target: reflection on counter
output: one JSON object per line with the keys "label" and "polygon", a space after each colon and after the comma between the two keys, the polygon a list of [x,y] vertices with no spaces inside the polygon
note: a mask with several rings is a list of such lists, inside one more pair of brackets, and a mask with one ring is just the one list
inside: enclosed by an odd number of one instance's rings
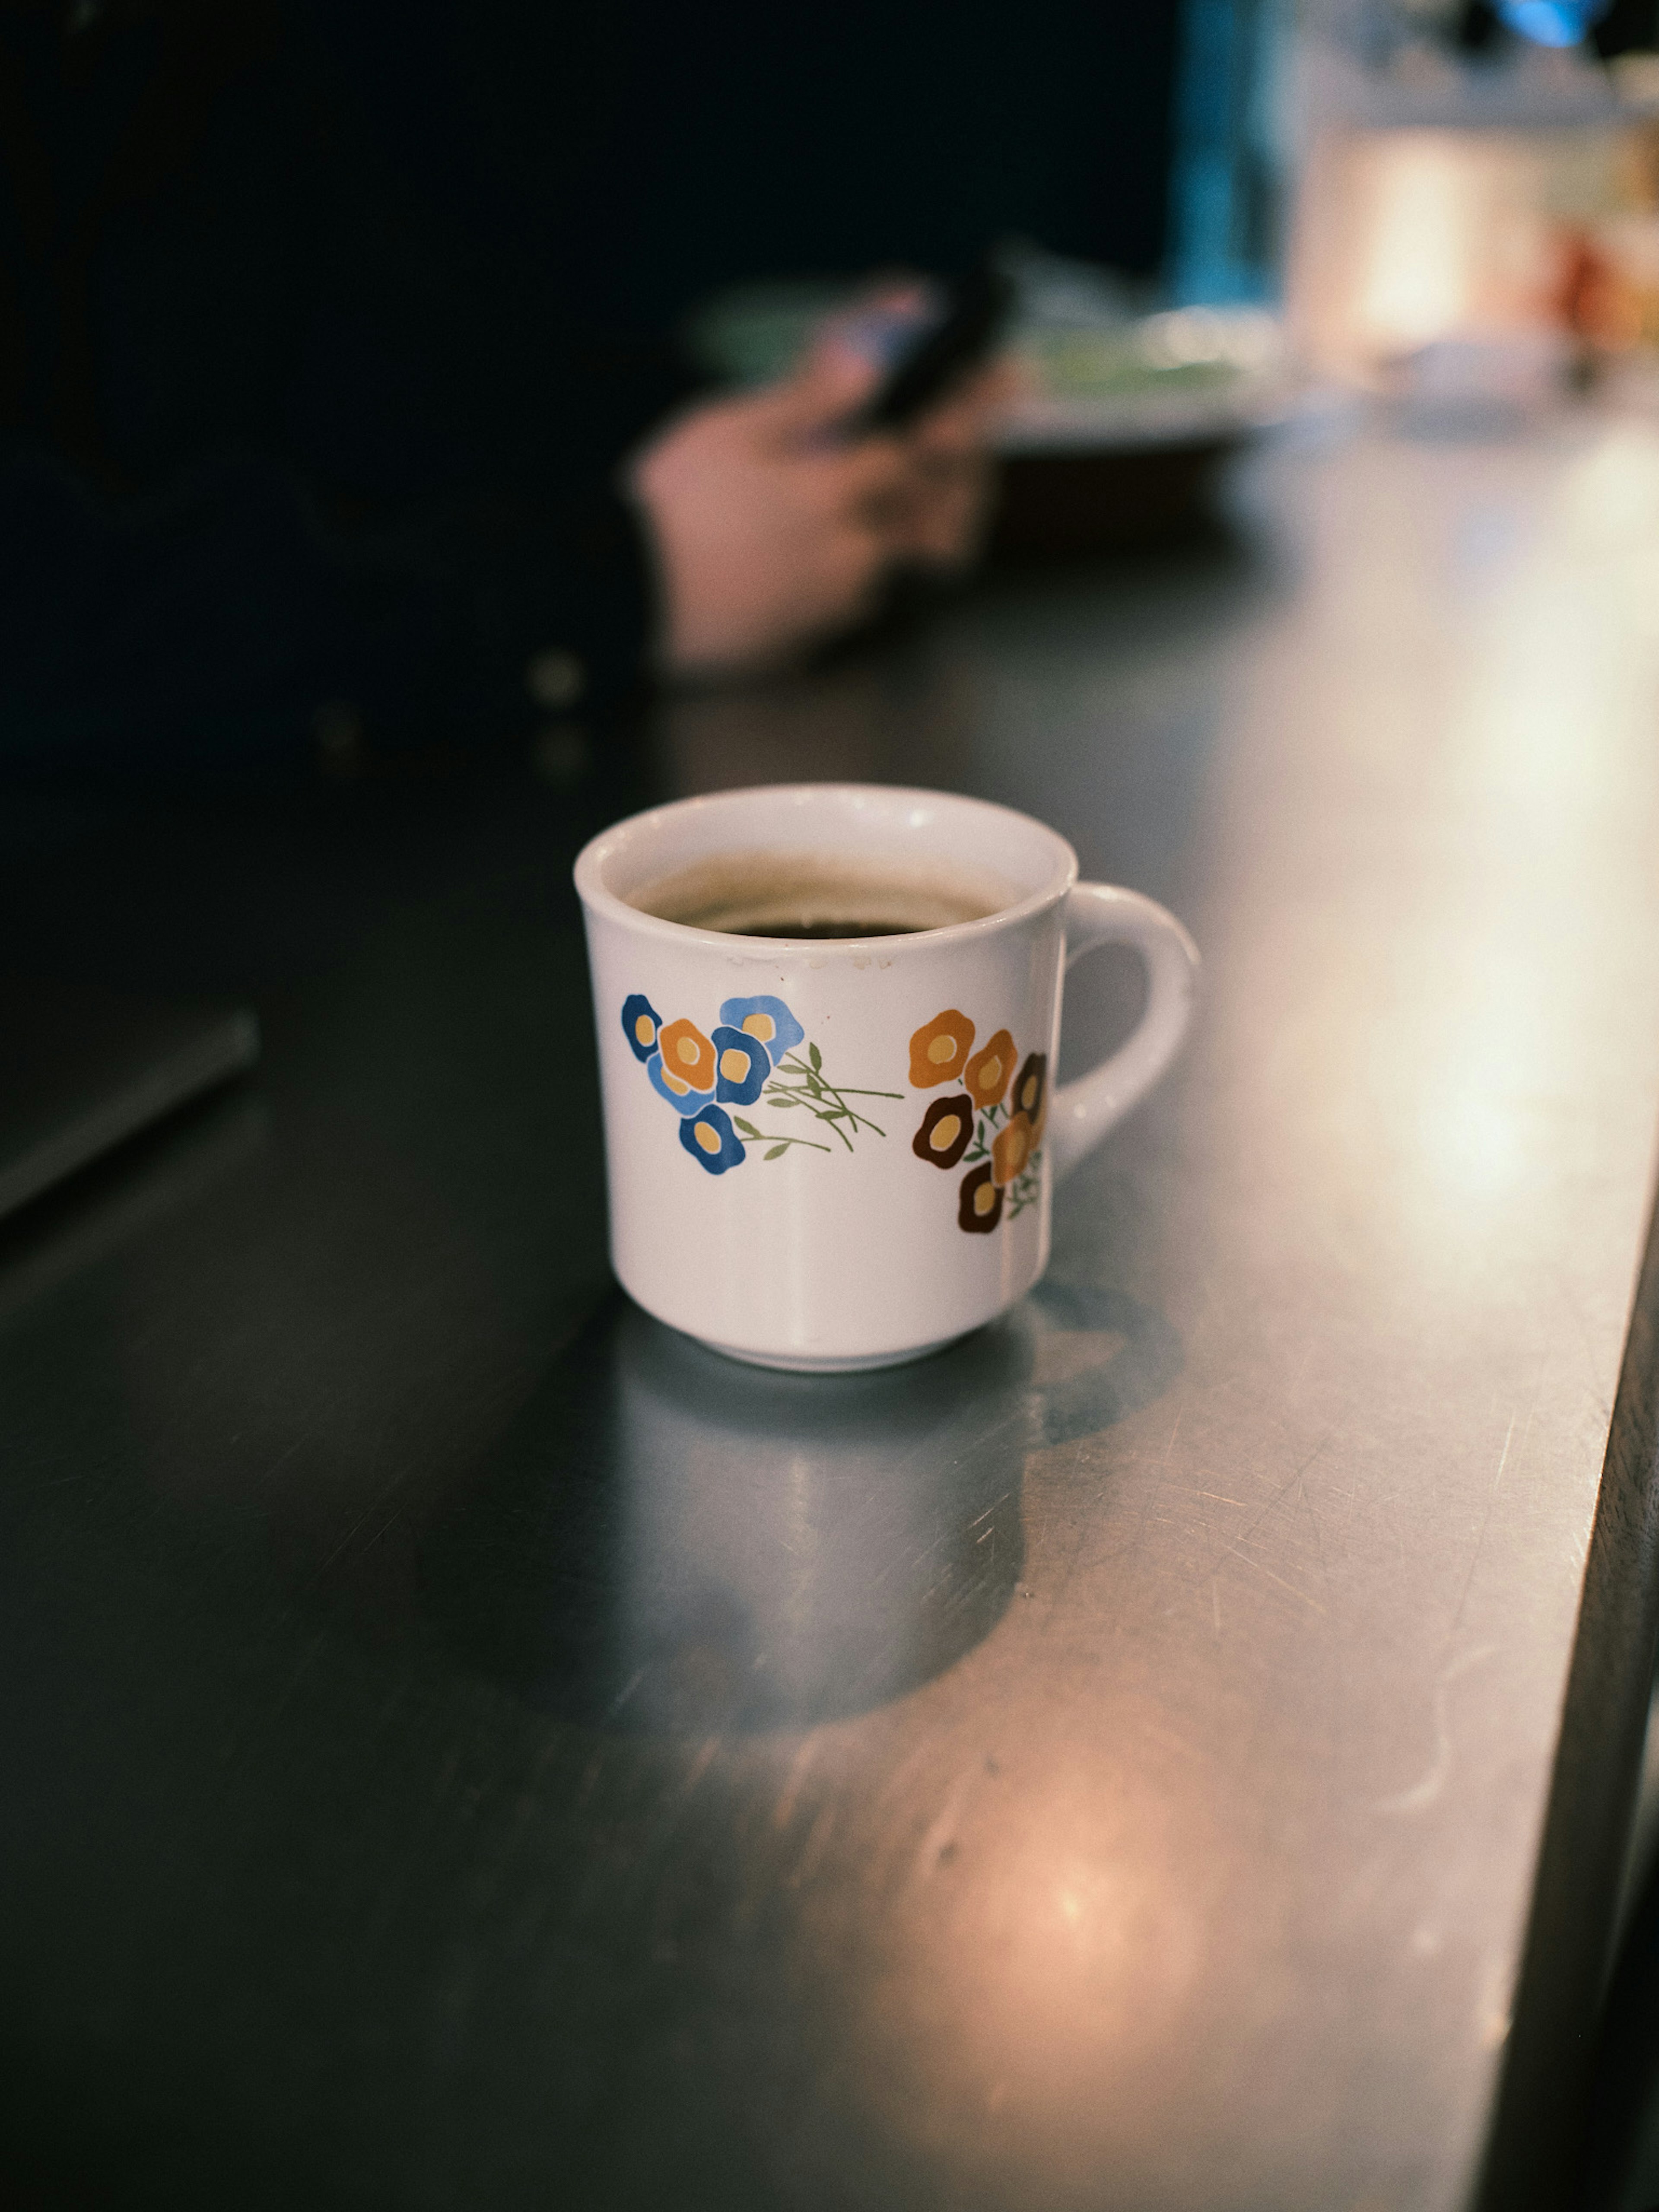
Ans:
{"label": "reflection on counter", "polygon": [[925,1363],[871,1375],[816,1378],[739,1367],[656,1322],[617,1296],[557,1364],[459,1505],[428,1525],[418,1546],[422,1607],[477,1668],[543,1708],[617,1729],[695,1733],[806,1725],[878,1706],[940,1674],[990,1633],[1018,1589],[1024,1553],[1019,1499],[1024,1459],[1033,1449],[1098,1432],[1167,1389],[1181,1363],[1167,1323],[1119,1291],[1045,1283],[1012,1315]]}

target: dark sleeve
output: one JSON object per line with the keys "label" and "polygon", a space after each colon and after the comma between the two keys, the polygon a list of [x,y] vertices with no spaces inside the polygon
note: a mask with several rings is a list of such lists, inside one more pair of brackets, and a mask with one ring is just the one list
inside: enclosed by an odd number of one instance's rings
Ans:
{"label": "dark sleeve", "polygon": [[447,513],[357,534],[327,526],[280,462],[252,456],[199,470],[159,497],[122,504],[95,501],[63,464],[27,453],[0,462],[0,767],[20,770],[283,760],[305,754],[319,738],[358,732],[371,750],[496,742],[527,735],[550,708],[602,708],[639,680],[650,620],[650,578],[638,525],[617,495],[604,488],[536,505],[531,514]]}
{"label": "dark sleeve", "polygon": [[[685,386],[678,362],[597,342],[574,328],[556,273],[510,241],[459,230],[422,177],[405,175],[340,83],[306,9],[265,1],[263,33],[195,81],[195,41],[161,38],[173,19],[112,25],[76,92],[43,16],[28,62],[32,107],[4,125],[49,170],[59,143],[112,179],[84,254],[54,246],[56,287],[8,295],[29,374],[0,387],[0,768],[291,758],[309,754],[318,732],[359,732],[371,752],[524,740],[551,711],[600,709],[641,680],[653,618],[653,576],[639,523],[614,489],[624,455]],[[0,164],[0,246],[23,220]]]}

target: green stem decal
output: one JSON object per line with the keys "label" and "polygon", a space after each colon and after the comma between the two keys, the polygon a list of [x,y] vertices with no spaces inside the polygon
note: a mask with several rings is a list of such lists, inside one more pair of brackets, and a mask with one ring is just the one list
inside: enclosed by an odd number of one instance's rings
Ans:
{"label": "green stem decal", "polygon": [[793,1053],[784,1059],[763,1095],[777,1108],[804,1107],[830,1130],[849,1152],[854,1149],[854,1138],[861,1128],[884,1139],[886,1131],[847,1103],[854,1097],[899,1099],[902,1094],[831,1083],[823,1074],[822,1056],[817,1044],[807,1044],[807,1061]]}
{"label": "green stem decal", "polygon": [[1040,1148],[1030,1158],[1024,1170],[1010,1187],[1008,1195],[1010,1201],[1008,1217],[1011,1220],[1037,1200],[1040,1189],[1039,1167],[1043,1155]]}
{"label": "green stem decal", "polygon": [[800,1145],[828,1153],[831,1147],[810,1139],[775,1135],[760,1132],[742,1117],[733,1116],[733,1124],[744,1145],[755,1142],[769,1143],[772,1147],[763,1157],[769,1160],[779,1158],[791,1145]]}
{"label": "green stem decal", "polygon": [[[886,1131],[848,1103],[852,1097],[902,1098],[903,1094],[834,1084],[823,1074],[822,1054],[816,1044],[807,1043],[805,1060],[793,1052],[781,1060],[761,1095],[775,1111],[805,1108],[849,1152],[854,1149],[854,1139],[861,1130],[885,1138]],[[763,1156],[768,1161],[780,1158],[790,1146],[802,1146],[828,1153],[833,1146],[801,1137],[766,1136],[744,1120],[734,1116],[734,1125],[744,1143],[763,1142],[771,1146]]]}

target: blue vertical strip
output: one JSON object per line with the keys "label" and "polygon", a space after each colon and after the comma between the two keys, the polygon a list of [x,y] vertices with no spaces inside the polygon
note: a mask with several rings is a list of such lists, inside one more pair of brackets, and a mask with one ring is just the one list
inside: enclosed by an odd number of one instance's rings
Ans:
{"label": "blue vertical strip", "polygon": [[1170,289],[1179,303],[1259,301],[1273,297],[1276,286],[1278,164],[1268,118],[1278,12],[1272,0],[1184,0],[1171,191]]}

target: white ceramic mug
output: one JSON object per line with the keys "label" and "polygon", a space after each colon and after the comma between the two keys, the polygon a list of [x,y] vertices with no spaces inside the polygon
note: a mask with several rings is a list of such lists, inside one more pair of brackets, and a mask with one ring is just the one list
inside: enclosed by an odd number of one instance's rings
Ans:
{"label": "white ceramic mug", "polygon": [[[613,1262],[623,1285],[647,1312],[730,1355],[767,1366],[828,1371],[878,1367],[922,1356],[991,1320],[1030,1291],[1047,1266],[1052,1189],[1155,1083],[1177,1049],[1190,1016],[1198,954],[1177,921],[1138,893],[1078,881],[1078,861],[1066,840],[1027,816],[963,796],[880,787],[801,784],[736,791],[670,805],[617,823],[583,849],[574,870],[586,926],[599,1048]],[[730,935],[659,918],[629,902],[648,886],[713,860],[789,854],[845,859],[852,869],[957,872],[1007,885],[1010,901],[982,918],[901,935],[834,940]],[[1129,1041],[1081,1079],[1054,1089],[1064,969],[1105,941],[1133,945],[1149,970],[1147,1007]]]}

